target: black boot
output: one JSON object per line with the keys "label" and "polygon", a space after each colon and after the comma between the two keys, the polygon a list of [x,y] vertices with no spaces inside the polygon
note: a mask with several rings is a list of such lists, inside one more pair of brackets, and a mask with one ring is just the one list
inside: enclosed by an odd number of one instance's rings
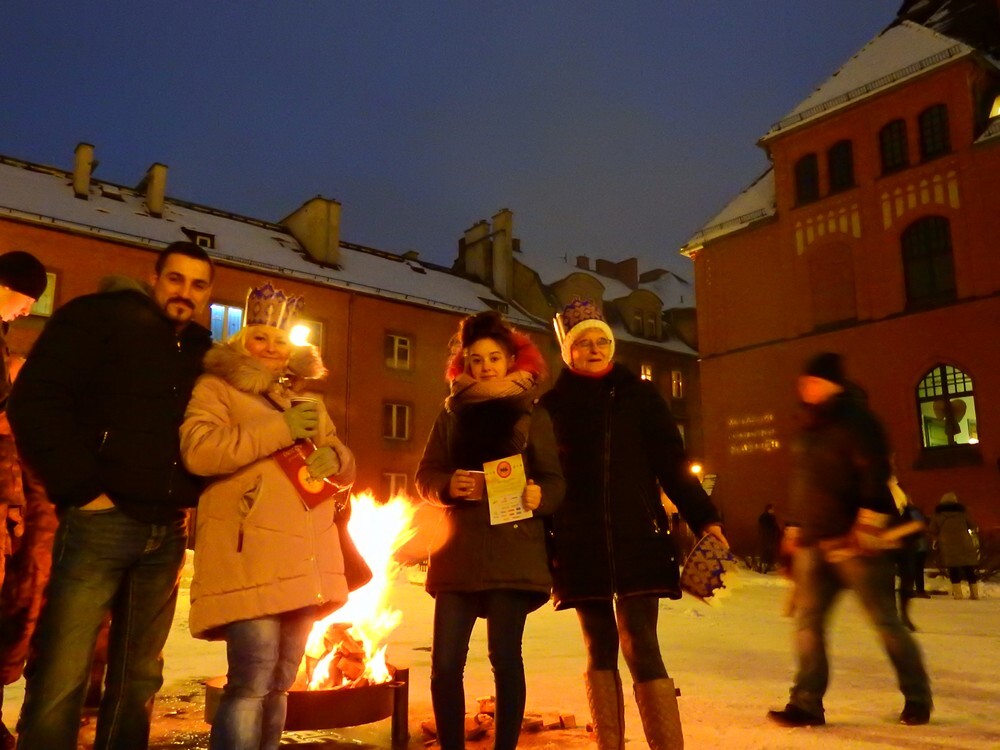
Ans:
{"label": "black boot", "polygon": [[911,598],[908,594],[902,593],[900,595],[900,618],[903,625],[912,632],[918,630],[909,617],[909,607]]}

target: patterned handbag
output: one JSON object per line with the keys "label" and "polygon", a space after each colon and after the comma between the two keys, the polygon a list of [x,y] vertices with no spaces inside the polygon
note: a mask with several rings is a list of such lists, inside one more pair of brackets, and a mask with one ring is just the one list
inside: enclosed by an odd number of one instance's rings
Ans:
{"label": "patterned handbag", "polygon": [[724,546],[718,539],[709,534],[705,534],[699,540],[685,559],[680,579],[680,585],[683,591],[704,601],[712,597],[715,591],[725,587],[722,576],[726,571],[726,563],[735,563],[735,558],[730,550]]}

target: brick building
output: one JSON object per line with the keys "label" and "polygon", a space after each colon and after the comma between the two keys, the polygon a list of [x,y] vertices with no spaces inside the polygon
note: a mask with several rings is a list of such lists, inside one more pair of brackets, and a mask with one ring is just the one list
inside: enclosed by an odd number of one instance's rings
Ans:
{"label": "brick building", "polygon": [[897,18],[760,139],[771,167],[704,227],[681,250],[695,260],[707,472],[718,474],[714,497],[725,512],[730,538],[747,551],[756,543],[756,519],[766,503],[775,501],[780,517],[788,485],[788,441],[794,429],[795,380],[805,359],[820,350],[843,353],[849,376],[867,391],[871,404],[891,433],[900,483],[926,513],[946,491],[956,491],[983,528],[1000,525],[1000,210],[1000,69],[995,62],[1000,44],[1000,13],[996,0],[970,3],[904,3]]}

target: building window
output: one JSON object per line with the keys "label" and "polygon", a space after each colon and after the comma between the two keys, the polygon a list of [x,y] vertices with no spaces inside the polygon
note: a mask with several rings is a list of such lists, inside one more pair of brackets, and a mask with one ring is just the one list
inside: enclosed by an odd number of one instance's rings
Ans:
{"label": "building window", "polygon": [[387,334],[385,338],[385,362],[387,367],[394,369],[409,370],[411,366],[411,340],[409,337],[395,334]]}
{"label": "building window", "polygon": [[854,187],[853,156],[852,144],[850,140],[842,140],[833,145],[827,153],[830,189],[831,193],[839,192]]}
{"label": "building window", "polygon": [[408,475],[404,473],[386,472],[383,475],[385,495],[384,499],[389,500],[398,496],[407,496],[407,487]]}
{"label": "building window", "polygon": [[408,440],[410,431],[410,419],[411,407],[405,404],[393,403],[383,403],[383,436],[388,439],[399,440]]}
{"label": "building window", "polygon": [[671,373],[671,395],[673,399],[679,400],[684,398],[684,381],[682,371],[678,370],[673,370]]}
{"label": "building window", "polygon": [[653,374],[652,365],[648,364],[640,364],[640,376],[642,380],[652,381]]}
{"label": "building window", "polygon": [[930,107],[921,113],[918,118],[920,142],[921,159],[925,161],[950,152],[950,140],[947,107],[943,104],[938,104]]}
{"label": "building window", "polygon": [[215,249],[216,245],[216,240],[215,235],[185,227],[182,230],[192,243],[206,249]]}
{"label": "building window", "polygon": [[955,299],[956,294],[949,220],[943,217],[931,216],[916,221],[902,233],[901,240],[906,288],[907,303],[909,307],[926,307],[946,303]]}
{"label": "building window", "polygon": [[686,446],[686,424],[683,422],[678,420],[676,423],[677,428],[681,438],[683,444]]}
{"label": "building window", "polygon": [[213,340],[217,342],[225,342],[242,328],[243,308],[221,304],[211,304],[210,309],[210,327]]}
{"label": "building window", "polygon": [[968,375],[955,367],[941,364],[935,367],[923,377],[917,388],[917,406],[924,449],[966,444],[977,444],[979,440],[972,381]]}
{"label": "building window", "polygon": [[653,339],[657,339],[656,326],[656,317],[652,314],[648,314],[646,320],[646,333],[645,331],[646,338]]}
{"label": "building window", "polygon": [[643,315],[642,310],[636,308],[633,312],[632,323],[632,332],[634,335],[641,336],[643,335]]}
{"label": "building window", "polygon": [[882,173],[888,174],[907,167],[909,163],[907,132],[905,120],[898,119],[888,123],[880,130],[879,137]]}
{"label": "building window", "polygon": [[798,160],[794,166],[795,177],[796,199],[797,204],[801,205],[813,202],[819,199],[819,184],[818,161],[815,153],[810,153]]}

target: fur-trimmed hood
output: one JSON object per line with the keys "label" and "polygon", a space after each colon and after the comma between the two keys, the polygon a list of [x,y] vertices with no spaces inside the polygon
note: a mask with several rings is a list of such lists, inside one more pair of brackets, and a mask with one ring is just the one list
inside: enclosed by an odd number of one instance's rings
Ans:
{"label": "fur-trimmed hood", "polygon": [[[220,377],[240,391],[251,393],[265,393],[274,385],[277,378],[263,363],[229,343],[221,342],[215,344],[206,355],[204,361],[205,373]],[[302,390],[302,382],[320,380],[326,376],[327,371],[322,361],[317,347],[310,345],[294,347],[285,376],[291,378],[293,390]]]}

